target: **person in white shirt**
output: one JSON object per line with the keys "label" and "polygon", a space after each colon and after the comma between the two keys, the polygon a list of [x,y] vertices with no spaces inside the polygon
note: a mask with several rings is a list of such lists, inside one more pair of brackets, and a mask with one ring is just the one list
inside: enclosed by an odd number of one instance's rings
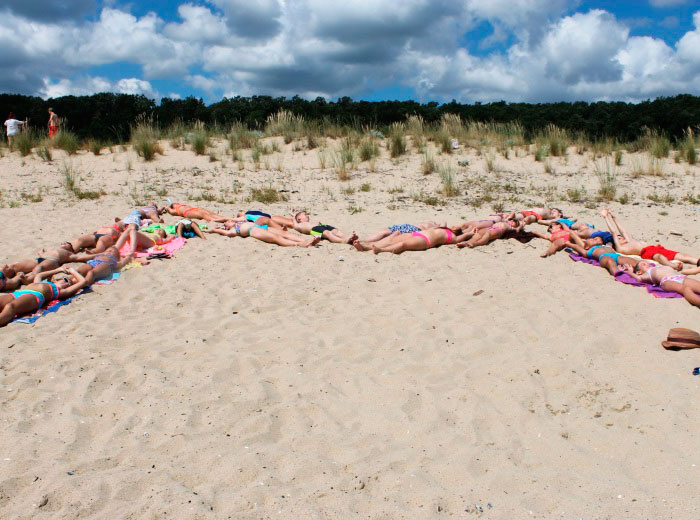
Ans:
{"label": "person in white shirt", "polygon": [[8,118],[4,123],[6,130],[8,145],[11,146],[15,136],[19,133],[22,126],[25,122],[14,119],[14,114],[10,111]]}

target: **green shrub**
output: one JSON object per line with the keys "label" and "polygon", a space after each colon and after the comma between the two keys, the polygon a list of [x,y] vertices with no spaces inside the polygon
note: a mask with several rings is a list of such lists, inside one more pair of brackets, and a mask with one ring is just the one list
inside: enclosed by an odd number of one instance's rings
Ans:
{"label": "green shrub", "polygon": [[80,144],[77,136],[69,130],[61,129],[51,141],[53,147],[64,151],[71,155],[75,154],[80,148]]}
{"label": "green shrub", "polygon": [[31,129],[22,132],[17,136],[15,137],[14,142],[17,148],[23,157],[27,156],[31,154],[33,149],[38,143],[38,137],[35,131]]}

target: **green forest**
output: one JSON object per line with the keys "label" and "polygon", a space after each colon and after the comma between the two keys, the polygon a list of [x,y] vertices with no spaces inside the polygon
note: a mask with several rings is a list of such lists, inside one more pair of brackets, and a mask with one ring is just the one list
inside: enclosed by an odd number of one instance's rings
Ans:
{"label": "green forest", "polygon": [[46,100],[36,97],[12,94],[0,94],[0,114],[6,116],[12,111],[17,119],[28,119],[30,127],[45,131],[48,107],[53,107],[65,126],[80,138],[116,143],[129,140],[132,127],[139,118],[151,118],[159,128],[167,128],[175,124],[189,125],[197,121],[224,129],[239,121],[251,129],[262,129],[268,116],[286,110],[309,121],[326,121],[336,124],[382,130],[392,123],[405,120],[412,115],[420,116],[428,125],[440,121],[444,114],[458,114],[464,121],[504,123],[518,122],[529,137],[552,125],[591,140],[612,139],[622,142],[635,141],[650,128],[674,141],[682,139],[686,130],[700,125],[700,96],[685,95],[660,98],[639,103],[611,102],[564,102],[537,104],[500,102],[471,104],[404,101],[355,101],[346,96],[330,102],[321,97],[309,101],[297,96],[291,98],[263,96],[225,98],[209,105],[194,97],[179,99],[163,98],[159,104],[141,95],[102,93],[89,96],[67,96]]}

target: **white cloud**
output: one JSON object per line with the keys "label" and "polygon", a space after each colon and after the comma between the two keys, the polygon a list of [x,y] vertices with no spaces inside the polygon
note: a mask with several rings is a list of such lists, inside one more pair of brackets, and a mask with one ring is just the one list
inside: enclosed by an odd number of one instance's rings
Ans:
{"label": "white cloud", "polygon": [[[700,11],[694,15],[695,29],[684,35],[673,47],[652,36],[631,37],[629,26],[602,9],[566,15],[578,0],[368,0],[334,3],[323,0],[209,0],[207,6],[186,2],[178,6],[179,21],[167,23],[154,13],[136,16],[113,4],[100,10],[97,19],[54,22],[37,20],[8,11],[0,30],[0,90],[51,96],[102,91],[131,92],[158,97],[149,80],[166,79],[195,87],[213,100],[220,96],[262,94],[336,97],[361,93],[393,85],[413,88],[425,99],[543,101],[585,99],[619,99],[636,100],[679,92],[700,93]],[[141,73],[125,79],[109,80],[90,71],[92,67],[124,63],[141,67]],[[484,23],[492,25],[493,33],[486,37],[472,30]],[[89,0],[76,0],[75,10],[91,5]],[[481,52],[471,55],[465,43]]]}
{"label": "white cloud", "polygon": [[651,6],[659,8],[672,7],[686,4],[689,0],[648,0]]}
{"label": "white cloud", "polygon": [[88,77],[86,76],[75,80],[63,79],[54,82],[48,79],[44,79],[44,84],[38,93],[44,98],[52,98],[68,95],[89,95],[104,92],[113,92],[125,94],[142,94],[150,98],[159,98],[158,94],[153,88],[149,82],[136,78],[126,78],[113,82],[101,77]]}

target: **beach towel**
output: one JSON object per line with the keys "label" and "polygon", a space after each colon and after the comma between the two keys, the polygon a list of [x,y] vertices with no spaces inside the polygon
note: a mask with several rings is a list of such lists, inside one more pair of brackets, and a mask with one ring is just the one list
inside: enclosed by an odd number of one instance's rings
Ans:
{"label": "beach towel", "polygon": [[[24,315],[13,320],[15,322],[29,324],[33,323],[41,317],[57,311],[63,306],[67,305],[75,298],[87,292],[92,292],[89,287],[84,289],[74,296],[65,300],[54,300],[50,302],[43,307],[28,315]],[[112,274],[110,277],[96,282],[92,285],[98,285],[102,286],[112,284],[121,277],[119,272]]]}
{"label": "beach towel", "polygon": [[[619,282],[637,287],[645,287],[648,293],[657,298],[682,298],[683,296],[677,293],[665,291],[660,287],[658,286],[637,281],[627,273],[623,271],[618,271],[615,275],[615,280]],[[600,263],[596,260],[587,258],[574,253],[569,253],[570,258],[575,261],[584,263],[600,267]]]}
{"label": "beach towel", "polygon": [[[145,251],[137,251],[133,256],[137,258],[158,258],[171,257],[174,251],[181,249],[186,243],[186,239],[178,237],[162,245],[152,247]],[[123,256],[127,256],[129,254],[131,247],[127,241],[120,250],[120,254]]]}
{"label": "beach towel", "polygon": [[49,302],[42,307],[31,314],[26,314],[21,317],[16,317],[13,322],[28,324],[34,323],[38,319],[51,313],[56,312],[62,307],[71,303],[77,297],[85,293],[91,292],[91,288],[86,287],[74,296],[65,300],[54,300]]}

